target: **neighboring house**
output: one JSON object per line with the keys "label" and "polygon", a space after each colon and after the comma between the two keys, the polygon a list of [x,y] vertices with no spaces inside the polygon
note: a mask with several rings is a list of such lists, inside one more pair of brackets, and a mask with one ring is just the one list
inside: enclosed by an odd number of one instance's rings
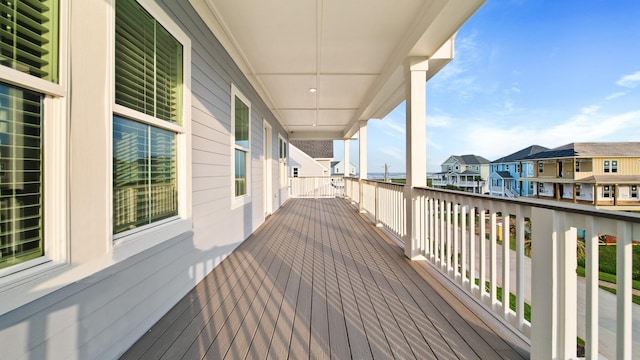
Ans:
{"label": "neighboring house", "polygon": [[[482,4],[482,0],[430,2],[415,1],[404,4],[359,0],[332,3],[324,8],[308,1],[122,0],[27,0],[2,2],[0,81],[0,342],[3,359],[116,359],[239,246],[289,199],[289,138],[334,140],[351,139],[357,131],[366,134],[366,119],[384,117],[407,97],[408,108],[422,109],[426,98],[418,90],[452,59],[455,33]],[[234,275],[229,270],[229,276],[201,286],[214,292]],[[264,315],[273,320],[278,313]]]}
{"label": "neighboring house", "polygon": [[489,176],[489,160],[483,157],[475,155],[463,155],[459,156],[453,155],[441,164],[441,172],[432,174],[432,187],[444,188],[448,186],[453,186],[458,188],[463,191],[478,193],[485,193],[489,191],[486,182]]}
{"label": "neighboring house", "polygon": [[534,182],[535,197],[577,203],[588,204],[600,208],[615,210],[640,210],[640,200],[638,188],[640,184],[640,142],[604,142],[600,143],[590,142],[586,143],[572,143],[525,157],[521,161],[530,163],[535,170],[533,176],[520,178],[524,181]]}
{"label": "neighboring house", "polygon": [[530,162],[522,163],[519,160],[538,152],[548,150],[548,148],[536,145],[533,145],[509,155],[493,161],[490,164],[490,173],[488,182],[490,195],[510,197],[527,196],[531,196],[534,192],[533,183],[527,181],[523,182],[519,180],[522,177],[529,177],[533,176],[533,166]]}
{"label": "neighboring house", "polygon": [[290,159],[289,157],[290,176],[295,177],[326,176],[330,176],[330,168],[333,157],[333,140],[290,140]]}
{"label": "neighboring house", "polygon": [[295,146],[292,140],[289,147],[289,166],[290,172],[289,176],[294,177],[306,177],[329,176],[330,169],[312,157],[306,152]]}
{"label": "neighboring house", "polygon": [[[345,171],[344,160],[342,161],[332,161],[331,164],[331,175],[344,175]],[[349,170],[349,174],[346,176],[355,176],[356,174],[356,168],[354,164],[350,163]]]}

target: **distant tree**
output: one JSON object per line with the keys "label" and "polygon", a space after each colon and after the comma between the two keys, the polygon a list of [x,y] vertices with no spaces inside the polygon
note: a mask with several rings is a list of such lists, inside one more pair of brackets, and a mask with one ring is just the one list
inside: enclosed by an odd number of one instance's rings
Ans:
{"label": "distant tree", "polygon": [[484,181],[484,179],[480,176],[476,176],[475,175],[474,180],[477,184],[478,189],[478,193],[481,193],[481,190],[480,183]]}

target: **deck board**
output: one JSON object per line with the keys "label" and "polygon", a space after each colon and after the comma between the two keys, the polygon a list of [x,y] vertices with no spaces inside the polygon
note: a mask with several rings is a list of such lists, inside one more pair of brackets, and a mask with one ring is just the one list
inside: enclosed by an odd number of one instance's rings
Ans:
{"label": "deck board", "polygon": [[528,358],[528,352],[500,337],[460,299],[444,287],[419,265],[405,258],[402,250],[381,230],[374,226],[343,199],[292,199],[267,220],[256,232],[233,252],[125,353],[123,359],[182,359],[225,358],[231,359],[334,358],[372,359],[493,358]]}

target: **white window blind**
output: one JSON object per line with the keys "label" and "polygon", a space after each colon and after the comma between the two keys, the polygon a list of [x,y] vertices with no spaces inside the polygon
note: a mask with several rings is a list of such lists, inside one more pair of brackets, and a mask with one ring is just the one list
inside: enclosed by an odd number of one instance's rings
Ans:
{"label": "white window blind", "polygon": [[4,65],[58,84],[58,0],[0,0],[0,64]]}
{"label": "white window blind", "polygon": [[42,172],[42,139],[41,135],[42,117],[42,94],[7,85],[0,84],[0,269],[43,255]]}

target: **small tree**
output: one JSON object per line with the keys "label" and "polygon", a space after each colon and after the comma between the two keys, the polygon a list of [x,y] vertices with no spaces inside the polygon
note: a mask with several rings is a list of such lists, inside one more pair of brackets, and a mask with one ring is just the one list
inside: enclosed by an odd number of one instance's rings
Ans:
{"label": "small tree", "polygon": [[481,190],[480,183],[484,181],[484,179],[480,176],[476,176],[475,175],[474,180],[477,184],[478,189],[478,193],[481,193]]}

